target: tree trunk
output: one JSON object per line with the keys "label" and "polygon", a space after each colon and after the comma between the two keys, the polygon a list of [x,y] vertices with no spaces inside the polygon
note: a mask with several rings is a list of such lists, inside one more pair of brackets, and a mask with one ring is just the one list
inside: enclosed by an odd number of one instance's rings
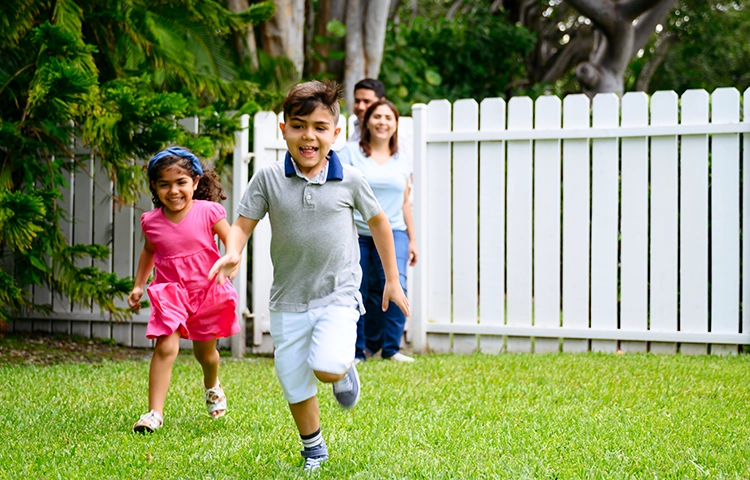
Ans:
{"label": "tree trunk", "polygon": [[362,0],[349,0],[347,4],[346,17],[346,57],[344,75],[344,89],[347,108],[351,108],[353,101],[353,88],[356,83],[364,78],[378,78],[382,58],[387,19],[390,0],[383,0],[375,2],[369,2]]}
{"label": "tree trunk", "polygon": [[[346,25],[346,14],[347,0],[331,0],[329,20],[337,20]],[[328,59],[327,72],[335,78],[342,79],[344,75],[344,61],[340,59]],[[331,50],[345,51],[345,39],[338,39],[337,41],[330,44]]]}
{"label": "tree trunk", "polygon": [[262,31],[264,51],[272,56],[284,56],[291,60],[297,71],[297,78],[301,78],[304,65],[304,43],[303,30],[305,18],[305,0],[275,0],[276,10],[274,17],[262,24]]}
{"label": "tree trunk", "polygon": [[[331,0],[319,0],[318,5],[318,11],[315,20],[315,36],[326,36],[327,32],[326,28],[328,23],[331,19]],[[312,59],[312,75],[316,76],[320,75],[326,71],[326,59],[330,53],[331,47],[331,43],[320,44],[314,44],[314,50],[320,57]]]}
{"label": "tree trunk", "polygon": [[313,65],[314,61],[313,56],[316,46],[314,42],[314,37],[317,33],[316,28],[316,20],[315,9],[313,4],[313,0],[305,0],[305,12],[304,35],[304,62],[303,77],[309,77],[313,70]]}
{"label": "tree trunk", "polygon": [[[235,49],[239,58],[246,59],[249,63],[252,70],[257,70],[259,67],[256,41],[253,25],[249,24],[244,35],[234,35],[234,41]],[[238,13],[247,10],[249,6],[248,0],[228,0],[228,6],[231,12]]]}
{"label": "tree trunk", "polygon": [[383,0],[375,2],[368,2],[365,15],[364,34],[364,49],[366,60],[366,77],[378,79],[383,55],[388,13],[390,0]]}
{"label": "tree trunk", "polygon": [[599,39],[592,50],[588,60],[579,64],[575,70],[576,77],[587,95],[593,98],[596,94],[614,92],[621,96],[624,90],[623,83],[624,72],[634,56],[645,44],[653,33],[655,25],[664,21],[675,0],[659,0],[655,2],[648,0],[622,0],[615,2],[608,0],[569,0],[570,4],[594,23]]}

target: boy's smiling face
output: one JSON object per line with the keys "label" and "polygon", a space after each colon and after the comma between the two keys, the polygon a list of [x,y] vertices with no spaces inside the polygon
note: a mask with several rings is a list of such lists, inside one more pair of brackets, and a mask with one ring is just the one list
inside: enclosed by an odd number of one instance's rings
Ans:
{"label": "boy's smiling face", "polygon": [[341,129],[336,126],[334,115],[322,106],[318,106],[307,117],[293,114],[280,125],[281,130],[289,151],[301,172],[310,179],[322,172],[327,156]]}

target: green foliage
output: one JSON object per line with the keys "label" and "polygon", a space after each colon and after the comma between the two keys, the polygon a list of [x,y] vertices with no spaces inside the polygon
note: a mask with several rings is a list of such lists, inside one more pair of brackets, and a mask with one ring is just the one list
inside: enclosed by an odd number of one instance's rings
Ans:
{"label": "green foliage", "polygon": [[394,101],[402,114],[408,114],[411,104],[438,98],[444,98],[454,101],[461,98],[473,98],[479,101],[487,97],[504,96],[512,90],[514,81],[525,76],[523,58],[532,48],[534,39],[531,33],[524,28],[510,24],[502,14],[491,15],[477,6],[470,11],[451,20],[441,19],[437,20],[418,17],[409,25],[389,24],[380,78],[386,85],[388,98]]}
{"label": "green foliage", "polygon": [[[674,90],[681,93],[688,89],[705,89],[710,92],[719,87],[735,87],[742,91],[750,85],[750,72],[746,67],[750,62],[750,46],[742,32],[750,31],[750,2],[744,0],[735,2],[688,0],[679,0],[675,5],[667,20],[666,31],[677,37],[677,41],[670,50],[660,67],[654,74],[649,86],[649,91],[666,90]],[[652,43],[646,49],[646,55],[641,59],[637,59],[632,66],[634,72],[639,72],[643,63],[655,52],[656,48]]]}
{"label": "green foliage", "polygon": [[[228,110],[251,113],[260,108],[264,95],[256,84],[240,77],[228,46],[231,34],[273,14],[273,2],[258,3],[242,14],[232,14],[220,1],[168,0],[156,3],[145,0],[73,0],[39,1],[7,0],[0,10],[0,45],[0,157],[4,158],[0,175],[0,257],[4,266],[0,281],[0,323],[18,310],[49,311],[51,306],[35,304],[23,291],[33,284],[82,305],[95,304],[118,320],[129,317],[130,311],[116,306],[115,299],[123,299],[132,287],[132,278],[123,278],[94,266],[95,261],[108,257],[109,249],[101,245],[70,245],[59,224],[71,221],[60,200],[60,190],[68,188],[70,174],[94,176],[81,160],[91,155],[115,183],[115,204],[132,204],[148,190],[142,160],[168,144],[186,145],[203,158],[215,159],[220,171],[226,164],[240,120]],[[185,131],[176,120],[198,115],[202,128],[198,135]]]}

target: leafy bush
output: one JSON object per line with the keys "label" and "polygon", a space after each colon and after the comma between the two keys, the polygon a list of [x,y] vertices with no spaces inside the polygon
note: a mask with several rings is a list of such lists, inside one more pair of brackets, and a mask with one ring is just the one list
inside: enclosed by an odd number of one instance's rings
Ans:
{"label": "leafy bush", "polygon": [[533,46],[534,40],[532,33],[522,27],[513,25],[501,14],[491,15],[482,9],[477,8],[452,20],[441,19],[437,21],[418,17],[409,25],[389,24],[380,78],[386,85],[387,97],[395,103],[402,114],[408,114],[412,104],[438,98],[445,98],[452,101],[462,98],[473,98],[479,101],[488,97],[504,97],[513,91],[515,81],[525,77],[524,58]]}
{"label": "leafy bush", "polygon": [[[133,204],[148,188],[141,161],[168,144],[184,144],[202,157],[216,159],[219,170],[233,147],[233,136],[240,122],[226,112],[230,109],[245,112],[258,109],[259,86],[235,77],[236,69],[225,48],[231,33],[271,15],[274,5],[266,1],[241,14],[232,14],[221,3],[178,0],[159,2],[114,2],[104,5],[95,0],[47,1],[9,0],[0,5],[0,111],[0,155],[4,159],[0,173],[0,258],[3,270],[0,274],[0,326],[19,310],[49,312],[51,305],[35,304],[26,287],[38,284],[81,305],[95,304],[117,321],[131,314],[114,302],[127,296],[133,281],[95,267],[93,261],[110,255],[107,246],[92,244],[70,244],[59,226],[72,220],[59,201],[70,173],[93,176],[84,166],[80,152],[89,151],[115,184],[115,205]],[[202,132],[193,134],[183,130],[175,120],[193,116],[200,117]]]}

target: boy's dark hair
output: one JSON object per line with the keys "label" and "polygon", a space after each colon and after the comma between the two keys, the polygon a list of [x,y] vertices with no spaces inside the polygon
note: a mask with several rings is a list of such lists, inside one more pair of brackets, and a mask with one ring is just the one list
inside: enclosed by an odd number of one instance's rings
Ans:
{"label": "boy's dark hair", "polygon": [[376,96],[380,99],[385,96],[385,88],[383,83],[377,79],[365,78],[354,85],[354,91],[361,89],[369,89],[374,91]]}
{"label": "boy's dark hair", "polygon": [[[149,181],[149,186],[153,202],[155,207],[162,207],[163,203],[159,199],[156,190],[153,186],[161,177],[161,173],[166,167],[175,166],[184,170],[194,179],[200,175],[193,168],[192,163],[186,158],[174,155],[168,155],[158,160],[148,173]],[[193,199],[218,202],[227,198],[218,176],[214,170],[209,170],[202,166],[204,171],[199,181],[198,186],[193,195]]]}
{"label": "boy's dark hair", "polygon": [[359,145],[368,158],[372,152],[370,141],[371,143],[371,135],[367,125],[371,116],[378,107],[382,105],[386,105],[390,108],[394,115],[396,123],[396,130],[391,138],[389,142],[390,153],[392,157],[398,150],[398,125],[399,115],[398,110],[394,104],[386,99],[380,99],[372,104],[365,113],[362,125],[362,133]]}
{"label": "boy's dark hair", "polygon": [[342,97],[342,87],[338,83],[327,80],[323,82],[315,80],[299,84],[292,88],[287,95],[283,105],[284,117],[285,121],[293,116],[306,116],[311,114],[316,108],[320,106],[327,110],[334,117],[334,128],[338,122],[340,111],[340,101]]}

